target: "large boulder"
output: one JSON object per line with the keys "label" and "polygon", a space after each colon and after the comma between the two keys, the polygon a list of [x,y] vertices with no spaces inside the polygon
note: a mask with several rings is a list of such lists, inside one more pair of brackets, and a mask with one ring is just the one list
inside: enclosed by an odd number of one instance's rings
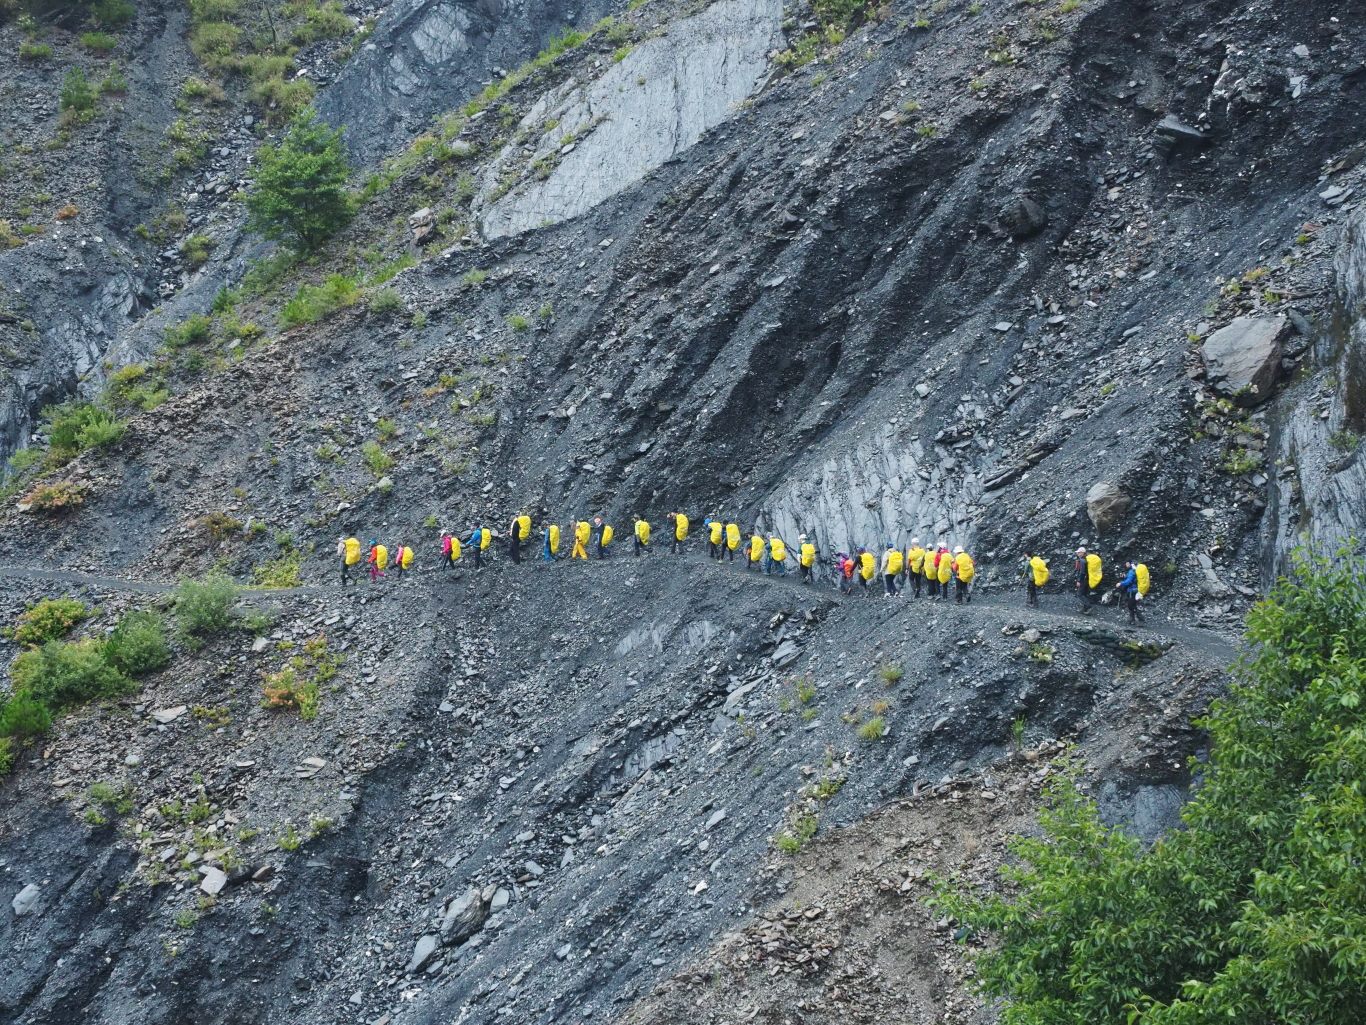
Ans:
{"label": "large boulder", "polygon": [[1091,487],[1087,494],[1087,513],[1097,533],[1105,533],[1120,523],[1127,512],[1131,502],[1130,498],[1115,482],[1101,481]]}
{"label": "large boulder", "polygon": [[1276,382],[1282,351],[1281,343],[1288,331],[1288,322],[1284,316],[1270,317],[1239,317],[1205,339],[1201,352],[1209,384],[1219,394],[1232,399],[1240,406],[1252,407],[1270,398]]}
{"label": "large boulder", "polygon": [[998,221],[1003,231],[1014,239],[1023,239],[1034,235],[1043,230],[1048,222],[1048,215],[1042,206],[1030,196],[1020,195],[1009,200],[998,210]]}
{"label": "large boulder", "polygon": [[457,946],[481,930],[488,915],[489,907],[497,887],[490,886],[483,889],[471,888],[461,896],[451,901],[445,910],[440,928],[441,940],[448,946]]}

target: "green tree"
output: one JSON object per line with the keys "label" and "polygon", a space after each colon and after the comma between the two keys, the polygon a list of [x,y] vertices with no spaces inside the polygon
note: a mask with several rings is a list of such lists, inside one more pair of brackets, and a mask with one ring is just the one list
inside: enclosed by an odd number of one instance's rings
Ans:
{"label": "green tree", "polygon": [[310,108],[296,118],[278,146],[265,145],[260,149],[255,186],[246,199],[250,227],[267,237],[283,241],[303,251],[311,251],[344,225],[352,213],[352,202],[345,186],[351,171],[342,147],[342,132],[321,122]]}
{"label": "green tree", "polygon": [[1182,816],[1185,826],[1146,849],[1138,840],[1101,822],[1095,807],[1067,776],[1053,786],[1039,834],[1013,843],[1014,862],[1001,870],[1005,885],[994,892],[958,892],[944,884],[933,902],[969,927],[993,935],[995,942],[977,958],[984,991],[1007,1000],[1000,1019],[1009,1025],[1356,1025],[1366,1004],[1366,687],[1366,563],[1353,551],[1334,559],[1300,556],[1293,571],[1247,618],[1248,653],[1235,668],[1235,684],[1202,723],[1211,737],[1210,761]]}

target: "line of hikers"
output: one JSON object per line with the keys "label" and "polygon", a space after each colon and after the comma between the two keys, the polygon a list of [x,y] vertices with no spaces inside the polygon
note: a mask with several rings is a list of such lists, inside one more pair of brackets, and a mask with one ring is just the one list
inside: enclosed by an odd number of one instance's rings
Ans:
{"label": "line of hikers", "polygon": [[[855,547],[853,553],[836,552],[831,560],[835,586],[847,596],[857,587],[866,595],[876,578],[881,577],[885,596],[930,597],[970,604],[976,571],[974,559],[960,545],[951,551],[943,542],[923,546],[917,536],[904,551],[889,539],[879,557],[864,547]],[[816,582],[820,551],[804,532],[793,551],[778,534],[753,531],[746,542],[739,524],[706,517],[702,525],[710,559],[734,562],[738,552],[747,570],[784,576],[792,562],[806,585]],[[559,524],[546,524],[540,528],[540,557],[542,561],[579,560],[607,559],[615,539],[614,528],[598,515],[590,520],[575,521],[565,532]],[[339,537],[335,549],[341,563],[341,584],[348,584],[364,562],[372,584],[393,571],[401,577],[413,567],[414,550],[402,542],[391,548],[373,539],[365,550],[357,537]],[[441,568],[455,567],[469,552],[478,570],[496,535],[491,529],[477,524],[464,539],[448,530],[441,533]],[[1072,584],[1086,613],[1101,594],[1104,567],[1100,555],[1080,546],[1075,553]],[[1139,605],[1150,589],[1150,574],[1145,564],[1125,562],[1125,575],[1114,587],[1133,624],[1144,621]],[[1021,566],[1028,606],[1038,607],[1040,590],[1050,581],[1049,563],[1037,553],[1025,552]],[[512,561],[519,564],[530,551],[533,525],[530,514],[521,511],[512,521],[505,535]],[[678,555],[690,537],[691,523],[685,513],[671,512],[666,517],[671,552]],[[633,518],[632,551],[635,557],[651,554],[652,528],[648,520]],[[569,547],[565,554],[562,542],[566,533]]]}

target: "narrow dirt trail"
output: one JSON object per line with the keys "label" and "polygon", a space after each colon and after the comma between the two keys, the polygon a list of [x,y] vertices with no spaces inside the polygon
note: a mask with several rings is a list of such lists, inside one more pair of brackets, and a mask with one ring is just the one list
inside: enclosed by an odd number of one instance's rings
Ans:
{"label": "narrow dirt trail", "polygon": [[[1122,613],[1113,606],[1094,606],[1090,615],[1081,612],[1070,593],[1045,593],[1046,608],[1025,607],[1022,596],[1001,591],[976,592],[969,606],[929,597],[885,599],[880,582],[870,585],[868,594],[843,595],[826,581],[805,586],[795,572],[779,575],[744,570],[737,564],[713,563],[694,554],[682,556],[689,570],[703,562],[713,572],[730,572],[737,578],[761,586],[785,586],[842,604],[868,602],[877,609],[880,622],[914,610],[953,609],[969,616],[975,608],[988,608],[1017,615],[1022,622],[1070,629],[1087,624],[1138,638],[1156,637],[1180,644],[1218,661],[1233,662],[1241,648],[1236,635],[1154,619],[1152,612],[1143,626],[1131,627],[1120,619]],[[0,578],[46,581],[100,589],[145,594],[167,594],[176,590],[177,582],[107,576],[77,571],[20,566],[0,566]],[[373,593],[365,581],[350,588],[334,585],[309,585],[293,588],[239,587],[239,594],[246,599],[293,596],[318,597],[354,592]],[[463,579],[471,587],[480,572],[463,566],[459,578],[444,577],[439,570],[412,573],[415,578],[432,586]],[[521,565],[536,572],[573,572],[573,563],[563,559],[549,565],[527,556]],[[504,573],[515,565],[502,556],[496,562],[489,560],[488,570]],[[636,560],[618,555],[605,561],[607,566],[637,565]],[[657,557],[664,566],[676,556],[655,552],[644,565],[652,565]],[[600,565],[599,560],[589,560],[584,569]]]}

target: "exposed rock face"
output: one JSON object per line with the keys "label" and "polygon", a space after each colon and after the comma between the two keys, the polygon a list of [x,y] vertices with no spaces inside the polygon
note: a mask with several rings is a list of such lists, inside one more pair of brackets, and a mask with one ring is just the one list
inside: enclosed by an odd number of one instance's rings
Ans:
{"label": "exposed rock face", "polygon": [[1130,497],[1116,484],[1110,481],[1100,481],[1091,487],[1086,496],[1087,514],[1092,524],[1099,533],[1108,533],[1121,523],[1131,504]]}
{"label": "exposed rock face", "polygon": [[1257,405],[1271,397],[1279,370],[1282,340],[1287,331],[1287,319],[1283,316],[1271,317],[1240,317],[1212,334],[1205,340],[1201,352],[1209,382],[1219,394],[1231,398],[1240,405],[1249,407]]}
{"label": "exposed rock face", "polygon": [[508,195],[498,196],[498,183],[513,162],[527,160],[521,145],[509,144],[484,179],[482,230],[487,237],[501,237],[578,216],[643,178],[650,171],[694,144],[706,131],[728,118],[735,105],[750,96],[768,70],[767,54],[779,40],[782,6],[777,0],[725,0],[675,24],[660,36],[643,42],[591,83],[569,82],[533,106],[518,129],[539,136],[529,160],[554,165],[547,177]]}
{"label": "exposed rock face", "polygon": [[569,27],[590,24],[625,5],[607,0],[591,0],[582,6],[554,0],[539,0],[523,11],[521,5],[492,0],[464,3],[453,0],[404,0],[387,8],[370,39],[338,78],[318,99],[318,107],[325,120],[346,126],[346,142],[355,157],[370,161],[394,149],[437,115],[459,107],[487,81],[535,56],[557,32]]}

